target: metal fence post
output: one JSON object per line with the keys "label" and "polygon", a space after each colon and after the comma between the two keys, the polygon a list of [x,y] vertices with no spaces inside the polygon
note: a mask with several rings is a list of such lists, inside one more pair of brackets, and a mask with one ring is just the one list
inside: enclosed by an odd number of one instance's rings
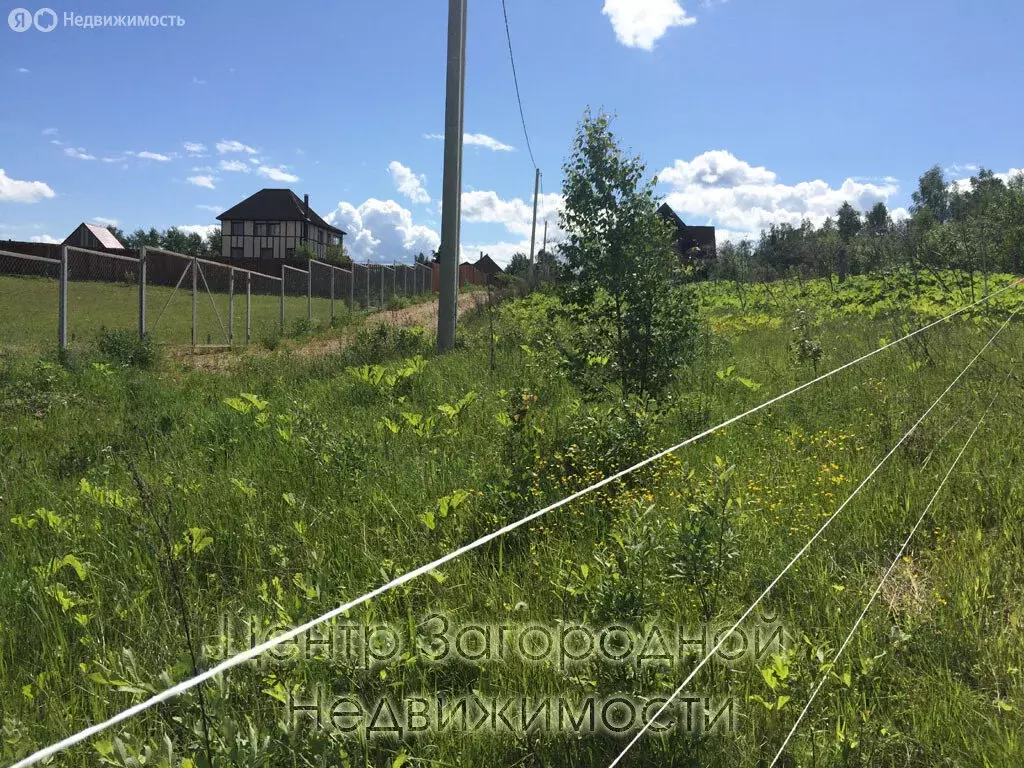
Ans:
{"label": "metal fence post", "polygon": [[350,266],[349,295],[349,308],[350,312],[354,312],[354,299],[356,267],[354,260]]}
{"label": "metal fence post", "polygon": [[228,335],[229,347],[233,347],[234,331],[234,268],[229,266],[228,304]]}
{"label": "metal fence post", "polygon": [[140,339],[144,338],[146,334],[146,289],[147,249],[144,244],[140,251],[138,266],[139,266],[138,280],[139,296],[139,311],[138,326]]}
{"label": "metal fence post", "polygon": [[368,261],[367,266],[367,271],[366,294],[366,308],[369,312],[371,302],[370,299],[370,277],[371,271],[370,264]]}
{"label": "metal fence post", "polygon": [[246,345],[249,345],[251,338],[251,281],[252,273],[247,271],[246,274],[246,324],[245,337]]}
{"label": "metal fence post", "polygon": [[307,263],[307,321],[311,323],[312,319],[312,262]]}
{"label": "metal fence post", "polygon": [[385,268],[382,264],[379,270],[381,278],[380,282],[381,294],[381,300],[380,309],[383,310],[385,309]]}
{"label": "metal fence post", "polygon": [[198,284],[198,260],[193,256],[192,263],[192,347],[196,348],[198,337],[198,306],[197,302]]}
{"label": "metal fence post", "polygon": [[67,317],[68,309],[67,305],[68,273],[68,246],[62,246],[61,251],[60,272],[58,302],[59,303],[58,320],[58,336],[59,348],[63,351],[67,349]]}
{"label": "metal fence post", "polygon": [[281,272],[281,290],[280,313],[280,320],[281,334],[283,335],[285,331],[285,292],[286,270],[285,265],[282,265]]}
{"label": "metal fence post", "polygon": [[332,266],[330,269],[330,314],[332,325],[335,319],[335,286],[336,268]]}
{"label": "metal fence post", "polygon": [[397,261],[393,262],[393,267],[392,271],[393,277],[392,302],[396,296],[397,290],[397,272],[398,266]]}

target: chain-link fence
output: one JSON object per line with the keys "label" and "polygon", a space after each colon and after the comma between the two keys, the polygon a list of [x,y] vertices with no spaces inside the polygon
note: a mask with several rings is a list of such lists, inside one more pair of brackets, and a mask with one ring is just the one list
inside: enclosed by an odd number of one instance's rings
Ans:
{"label": "chain-link fence", "polygon": [[374,311],[394,306],[395,299],[430,293],[432,272],[429,265],[350,264],[345,267],[310,260],[307,270],[282,264],[280,277],[148,246],[136,257],[72,247],[41,246],[38,254],[0,250],[0,350],[41,351],[57,342],[61,347],[89,345],[103,330],[149,334],[158,344],[187,346],[239,346],[255,341],[270,343],[283,334],[297,334],[329,325],[346,312]]}
{"label": "chain-link fence", "polygon": [[0,353],[12,351],[34,353],[53,346],[58,340],[61,262],[57,259],[0,251]]}

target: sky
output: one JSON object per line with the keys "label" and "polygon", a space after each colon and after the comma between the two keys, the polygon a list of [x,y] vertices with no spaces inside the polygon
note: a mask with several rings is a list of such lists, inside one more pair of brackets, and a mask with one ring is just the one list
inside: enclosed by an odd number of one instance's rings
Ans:
{"label": "sky", "polygon": [[[0,239],[62,241],[80,222],[207,231],[219,213],[264,187],[287,187],[309,196],[314,210],[347,232],[346,245],[356,260],[405,261],[440,244],[447,8],[444,0],[304,0],[286,5],[272,0],[95,0],[75,6],[54,5],[56,28],[15,31],[17,8],[8,1],[0,25]],[[544,175],[539,240],[548,221],[550,242],[557,242],[562,170],[577,124],[588,107],[613,113],[615,134],[659,179],[658,191],[689,224],[718,226],[718,241],[755,236],[771,223],[821,222],[847,199],[864,211],[880,200],[903,216],[920,173],[938,163],[952,180],[969,177],[981,166],[1003,174],[1024,166],[1020,138],[1024,117],[1024,4],[1017,0],[858,0],[506,0],[531,150]],[[517,106],[500,0],[469,0],[462,245],[464,259],[488,252],[501,263],[529,247],[534,171]],[[122,17],[143,14],[184,20],[182,25],[85,27],[65,24],[65,15]]]}

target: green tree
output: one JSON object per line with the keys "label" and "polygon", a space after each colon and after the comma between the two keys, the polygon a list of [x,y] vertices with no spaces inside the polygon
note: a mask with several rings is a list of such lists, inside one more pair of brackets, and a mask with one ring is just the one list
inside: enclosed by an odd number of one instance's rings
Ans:
{"label": "green tree", "polygon": [[527,255],[518,251],[512,257],[509,263],[505,269],[506,274],[523,277],[526,276],[529,269],[529,259]]}
{"label": "green tree", "polygon": [[688,296],[681,284],[681,270],[668,226],[656,213],[655,178],[645,179],[646,167],[640,158],[625,155],[611,129],[611,118],[606,114],[594,115],[588,110],[578,128],[571,155],[564,166],[564,208],[560,213],[561,229],[567,234],[561,246],[567,280],[563,291],[575,314],[581,347],[574,361],[577,365],[602,367],[618,384],[623,396],[655,396],[667,385],[689,350],[694,326]]}
{"label": "green tree", "polygon": [[158,235],[159,247],[173,252],[191,255],[189,252],[190,243],[189,236],[182,232],[177,227],[172,227],[161,235]]}
{"label": "green tree", "polygon": [[219,259],[223,257],[223,241],[222,230],[219,226],[216,230],[211,231],[206,237],[204,249],[208,258]]}
{"label": "green tree", "polygon": [[892,227],[892,223],[888,209],[884,202],[878,202],[868,213],[865,218],[864,229],[867,234],[874,236],[880,236],[889,232]]}
{"label": "green tree", "polygon": [[840,208],[837,212],[837,223],[839,236],[843,244],[839,256],[839,283],[845,282],[849,270],[851,242],[860,232],[863,226],[860,213],[847,201]]}
{"label": "green tree", "polygon": [[920,177],[918,188],[912,195],[913,203],[911,210],[913,214],[922,209],[927,208],[936,222],[944,223],[950,220],[950,193],[948,184],[940,166],[935,165]]}
{"label": "green tree", "polygon": [[343,245],[328,245],[325,251],[325,256],[324,260],[329,263],[345,266],[351,265],[352,259],[345,250]]}

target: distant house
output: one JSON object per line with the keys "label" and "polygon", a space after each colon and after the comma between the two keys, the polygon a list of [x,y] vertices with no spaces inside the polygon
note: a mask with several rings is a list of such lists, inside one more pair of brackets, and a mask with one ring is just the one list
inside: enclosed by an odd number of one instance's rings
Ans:
{"label": "distant house", "polygon": [[672,226],[674,231],[674,246],[682,263],[692,265],[697,269],[698,273],[702,272],[706,269],[707,263],[715,258],[717,252],[716,231],[713,226],[688,226],[668,204],[663,204],[657,211],[658,215]]}
{"label": "distant house", "polygon": [[125,248],[115,235],[106,228],[95,224],[82,223],[63,241],[63,245],[104,252],[123,252]]}
{"label": "distant house", "polygon": [[289,189],[267,189],[261,190],[217,217],[222,224],[222,255],[225,260],[238,261],[253,259],[294,259],[296,248],[308,244],[318,259],[325,259],[328,247],[342,245],[345,232],[329,224],[309,207],[309,195],[301,199]]}
{"label": "distant house", "polygon": [[491,277],[503,273],[504,270],[487,254],[482,254],[481,257],[474,265],[476,269]]}

